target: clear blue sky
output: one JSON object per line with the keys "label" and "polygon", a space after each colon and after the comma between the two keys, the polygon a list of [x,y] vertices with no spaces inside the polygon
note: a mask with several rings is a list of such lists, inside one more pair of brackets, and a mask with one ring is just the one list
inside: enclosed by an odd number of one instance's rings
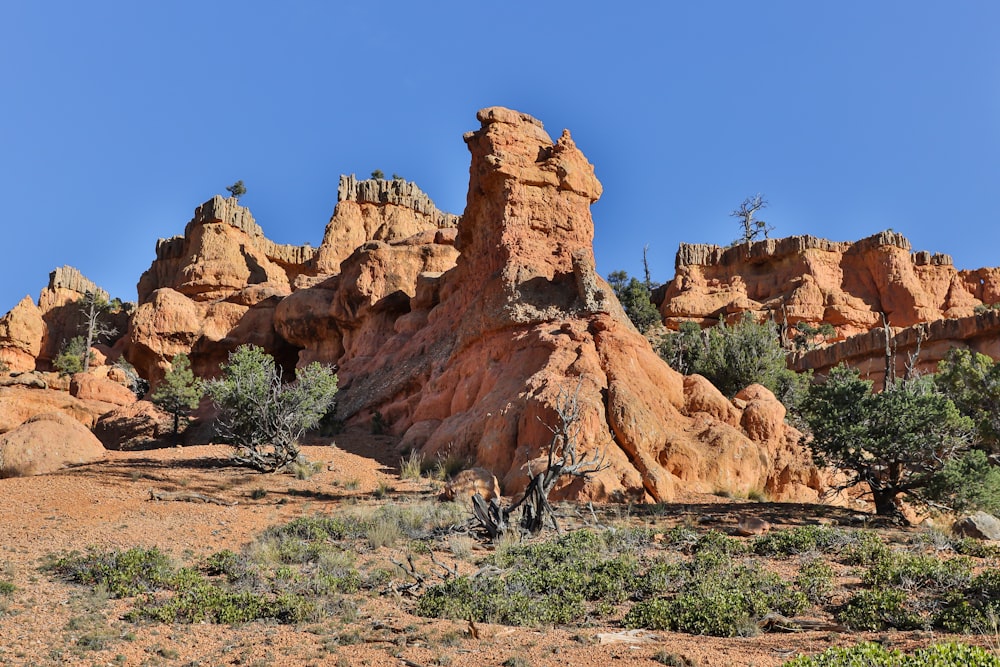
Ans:
{"label": "clear blue sky", "polygon": [[851,241],[890,227],[907,235],[916,248],[951,253],[960,269],[1000,264],[1000,228],[996,221],[1000,173],[1000,2],[894,1],[520,2],[185,1],[143,2],[8,0],[0,4],[0,314],[26,294],[36,298],[53,267],[70,263],[118,297],[135,299],[135,283],[153,259],[156,238],[180,234],[196,206],[240,178],[249,190],[243,201],[276,242],[318,244],[335,203],[338,175],[380,169],[416,181],[442,209],[458,213],[464,208],[469,158],[461,134],[478,127],[475,111],[491,104],[512,107],[540,118],[553,138],[568,127],[604,183],[605,195],[594,207],[598,271],[641,272],[642,247],[648,243],[654,280],[669,280],[678,242],[729,243],[739,232],[729,213],[745,197],[761,191],[771,203],[764,216],[778,235],[807,234]]}

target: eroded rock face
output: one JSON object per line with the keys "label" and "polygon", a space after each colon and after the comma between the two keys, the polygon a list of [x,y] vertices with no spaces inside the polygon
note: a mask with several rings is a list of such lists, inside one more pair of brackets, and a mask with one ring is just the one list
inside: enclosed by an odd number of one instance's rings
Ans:
{"label": "eroded rock face", "polygon": [[41,311],[29,296],[25,296],[15,307],[0,319],[0,361],[7,365],[9,371],[30,371],[35,369],[36,360],[42,350],[42,341],[46,332],[46,326]]}
{"label": "eroded rock face", "polygon": [[814,326],[825,322],[834,326],[840,339],[881,326],[883,312],[893,328],[941,319],[971,316],[976,305],[1000,302],[1000,269],[956,270],[949,255],[912,252],[908,239],[889,230],[854,243],[835,242],[808,236],[765,240],[724,249],[717,246],[682,244],[677,253],[675,278],[665,287],[659,307],[667,325],[675,327],[681,321],[691,319],[704,323],[715,323],[719,317],[751,310],[760,315],[771,313],[791,326],[803,321]]}
{"label": "eroded rock face", "polygon": [[[919,372],[925,374],[936,372],[940,361],[954,348],[968,349],[988,356],[995,360],[1000,359],[1000,311],[989,310],[969,317],[941,319],[908,327],[889,327],[890,346],[894,351],[894,374],[901,378],[913,358],[913,367]],[[860,369],[862,376],[873,380],[877,388],[883,387],[886,370],[886,336],[884,328],[877,328],[795,356],[791,360],[791,368],[800,371],[811,369],[822,376],[831,369],[841,363]]]}
{"label": "eroded rock face", "polygon": [[108,450],[131,450],[176,444],[179,440],[172,439],[173,417],[158,408],[150,402],[143,400],[127,405],[106,413],[99,418],[93,430],[95,435]]}
{"label": "eroded rock face", "polygon": [[[798,435],[760,415],[759,441],[750,440],[743,430],[744,412],[731,403],[727,409],[696,382],[686,394],[684,378],[667,366],[629,322],[609,287],[594,271],[590,206],[602,193],[592,167],[566,132],[554,143],[536,119],[498,106],[480,111],[481,130],[465,135],[472,157],[468,203],[457,230],[457,266],[441,274],[422,273],[407,306],[388,296],[370,306],[374,313],[388,299],[395,318],[394,335],[362,355],[340,352],[340,417],[364,422],[377,409],[407,445],[430,455],[444,453],[465,457],[498,475],[506,494],[524,488],[528,469],[542,464],[558,408],[571,395],[579,402],[579,447],[585,456],[601,451],[611,467],[587,480],[575,482],[560,493],[578,497],[671,499],[681,490],[710,491],[724,483],[736,493],[769,487],[776,498],[814,499],[820,483],[804,452],[785,451]],[[794,459],[806,472],[787,473]],[[706,411],[684,412],[704,405]]]}
{"label": "eroded rock face", "polygon": [[88,429],[93,427],[99,416],[118,407],[114,404],[88,399],[80,399],[72,396],[65,390],[52,388],[52,383],[46,383],[49,388],[30,387],[21,385],[0,386],[0,434],[12,430],[28,420],[41,414],[52,412],[62,412],[79,422]]}
{"label": "eroded rock face", "polygon": [[[10,371],[51,370],[53,360],[65,342],[83,333],[83,322],[80,301],[88,291],[107,299],[109,295],[73,267],[63,265],[50,273],[48,285],[42,290],[37,305],[27,296],[10,311],[0,319],[0,360],[9,366]],[[105,313],[101,323],[116,329],[119,335],[124,332],[128,321],[128,308],[123,308],[112,313]],[[110,343],[115,341],[98,341]]]}
{"label": "eroded rock face", "polygon": [[233,349],[244,343],[259,345],[288,365],[296,353],[274,332],[273,321],[274,308],[282,298],[291,293],[291,285],[299,277],[310,272],[315,250],[306,246],[285,246],[276,244],[267,239],[248,211],[234,200],[216,196],[198,208],[182,236],[159,240],[157,247],[157,258],[139,281],[139,304],[130,324],[125,356],[153,386],[162,379],[174,354],[183,353],[190,355],[192,369],[201,376],[214,376]]}
{"label": "eroded rock face", "polygon": [[338,199],[334,214],[327,225],[316,262],[318,272],[324,276],[341,273],[340,264],[368,241],[380,241],[391,244],[428,232],[456,227],[458,216],[439,211],[429,197],[413,183],[400,179],[385,180],[381,179],[359,180],[352,176],[341,176],[338,188]]}

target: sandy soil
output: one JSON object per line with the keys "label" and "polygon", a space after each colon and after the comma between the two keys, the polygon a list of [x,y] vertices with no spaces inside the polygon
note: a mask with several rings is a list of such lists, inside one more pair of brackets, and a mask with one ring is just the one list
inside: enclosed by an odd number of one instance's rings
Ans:
{"label": "sandy soil", "polygon": [[[321,463],[319,472],[302,481],[289,474],[265,475],[230,465],[225,446],[207,446],[132,452],[109,452],[105,461],[38,477],[0,480],[0,579],[16,585],[13,595],[0,597],[0,665],[409,665],[658,665],[666,651],[694,665],[719,666],[734,665],[777,666],[799,652],[819,652],[831,645],[847,645],[875,638],[903,647],[945,639],[918,633],[849,634],[833,632],[810,632],[727,639],[658,632],[642,634],[619,643],[600,644],[601,634],[621,632],[621,627],[599,627],[538,629],[480,625],[472,637],[467,623],[426,619],[409,614],[413,602],[390,595],[358,594],[358,617],[349,623],[356,644],[334,640],[345,632],[343,623],[294,627],[258,622],[241,626],[136,624],[122,620],[127,602],[104,599],[83,587],[59,581],[39,569],[48,556],[64,551],[156,546],[182,561],[192,561],[225,548],[237,551],[267,527],[301,516],[327,512],[345,503],[375,503],[372,492],[384,484],[395,502],[435,495],[434,482],[399,480],[392,439],[367,436],[339,436],[337,446],[315,444],[304,449],[309,459]],[[668,526],[696,515],[725,527],[742,514],[754,512],[779,526],[814,521],[823,517],[845,519],[844,509],[760,503],[733,503],[714,497],[690,497],[664,514],[643,519]],[[151,491],[204,494],[233,505],[151,500]]]}

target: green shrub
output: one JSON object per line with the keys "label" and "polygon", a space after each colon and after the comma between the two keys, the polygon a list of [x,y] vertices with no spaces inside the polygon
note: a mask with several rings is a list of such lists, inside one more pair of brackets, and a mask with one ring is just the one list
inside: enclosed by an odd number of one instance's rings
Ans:
{"label": "green shrub", "polygon": [[167,556],[154,547],[149,549],[133,548],[123,552],[91,552],[84,555],[74,554],[58,559],[51,568],[74,583],[105,588],[112,597],[123,598],[170,587],[174,573],[171,563]]}
{"label": "green shrub", "polygon": [[923,628],[926,624],[917,613],[907,607],[909,595],[903,590],[871,589],[859,591],[850,598],[845,606],[837,615],[839,621],[855,630],[866,630],[873,631],[891,628],[906,630]]}
{"label": "green shrub", "polygon": [[962,556],[944,560],[932,556],[893,552],[887,556],[872,563],[862,578],[862,582],[868,587],[893,587],[905,590],[938,591],[964,588],[973,580],[973,562],[967,557]]}
{"label": "green shrub", "polygon": [[905,655],[896,650],[891,650],[874,643],[863,643],[852,647],[844,648],[835,647],[815,656],[801,656],[784,663],[783,667],[1000,667],[1000,658],[983,648],[959,643],[951,643],[937,644],[918,650],[911,655]]}
{"label": "green shrub", "polygon": [[819,559],[815,559],[807,562],[802,565],[796,578],[796,584],[810,602],[817,604],[822,603],[828,599],[834,589],[834,572],[832,567],[827,563]]}
{"label": "green shrub", "polygon": [[839,552],[850,540],[843,530],[824,526],[801,526],[789,529],[769,532],[754,539],[751,548],[755,554],[766,556],[780,556],[787,557],[816,551],[824,553],[830,553]]}
{"label": "green shrub", "polygon": [[70,375],[84,371],[85,359],[90,354],[83,336],[77,336],[64,343],[57,355],[53,360],[53,367],[63,375]]}
{"label": "green shrub", "polygon": [[296,460],[301,451],[297,441],[305,432],[318,426],[333,404],[337,390],[337,377],[329,367],[314,363],[296,370],[294,383],[284,383],[281,370],[272,357],[258,347],[245,344],[230,354],[228,362],[222,366],[223,376],[207,383],[207,391],[219,409],[215,428],[222,439],[235,447],[234,461],[264,472],[273,472]]}
{"label": "green shrub", "polygon": [[757,621],[773,611],[789,617],[801,612],[807,605],[806,596],[776,575],[754,566],[733,565],[720,554],[700,554],[686,565],[687,575],[672,598],[656,598],[636,603],[626,615],[623,622],[627,627],[677,631],[718,636],[746,636],[758,633]]}

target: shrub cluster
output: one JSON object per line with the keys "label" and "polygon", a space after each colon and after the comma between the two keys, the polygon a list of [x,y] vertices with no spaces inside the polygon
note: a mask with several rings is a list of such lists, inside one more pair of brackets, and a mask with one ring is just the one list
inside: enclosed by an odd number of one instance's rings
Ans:
{"label": "shrub cluster", "polygon": [[877,643],[863,643],[849,648],[832,648],[817,656],[801,656],[785,663],[783,667],[851,667],[863,665],[867,667],[1000,667],[1000,658],[983,648],[960,643],[949,643],[937,644],[918,650],[911,655],[903,654],[897,650],[890,650]]}

